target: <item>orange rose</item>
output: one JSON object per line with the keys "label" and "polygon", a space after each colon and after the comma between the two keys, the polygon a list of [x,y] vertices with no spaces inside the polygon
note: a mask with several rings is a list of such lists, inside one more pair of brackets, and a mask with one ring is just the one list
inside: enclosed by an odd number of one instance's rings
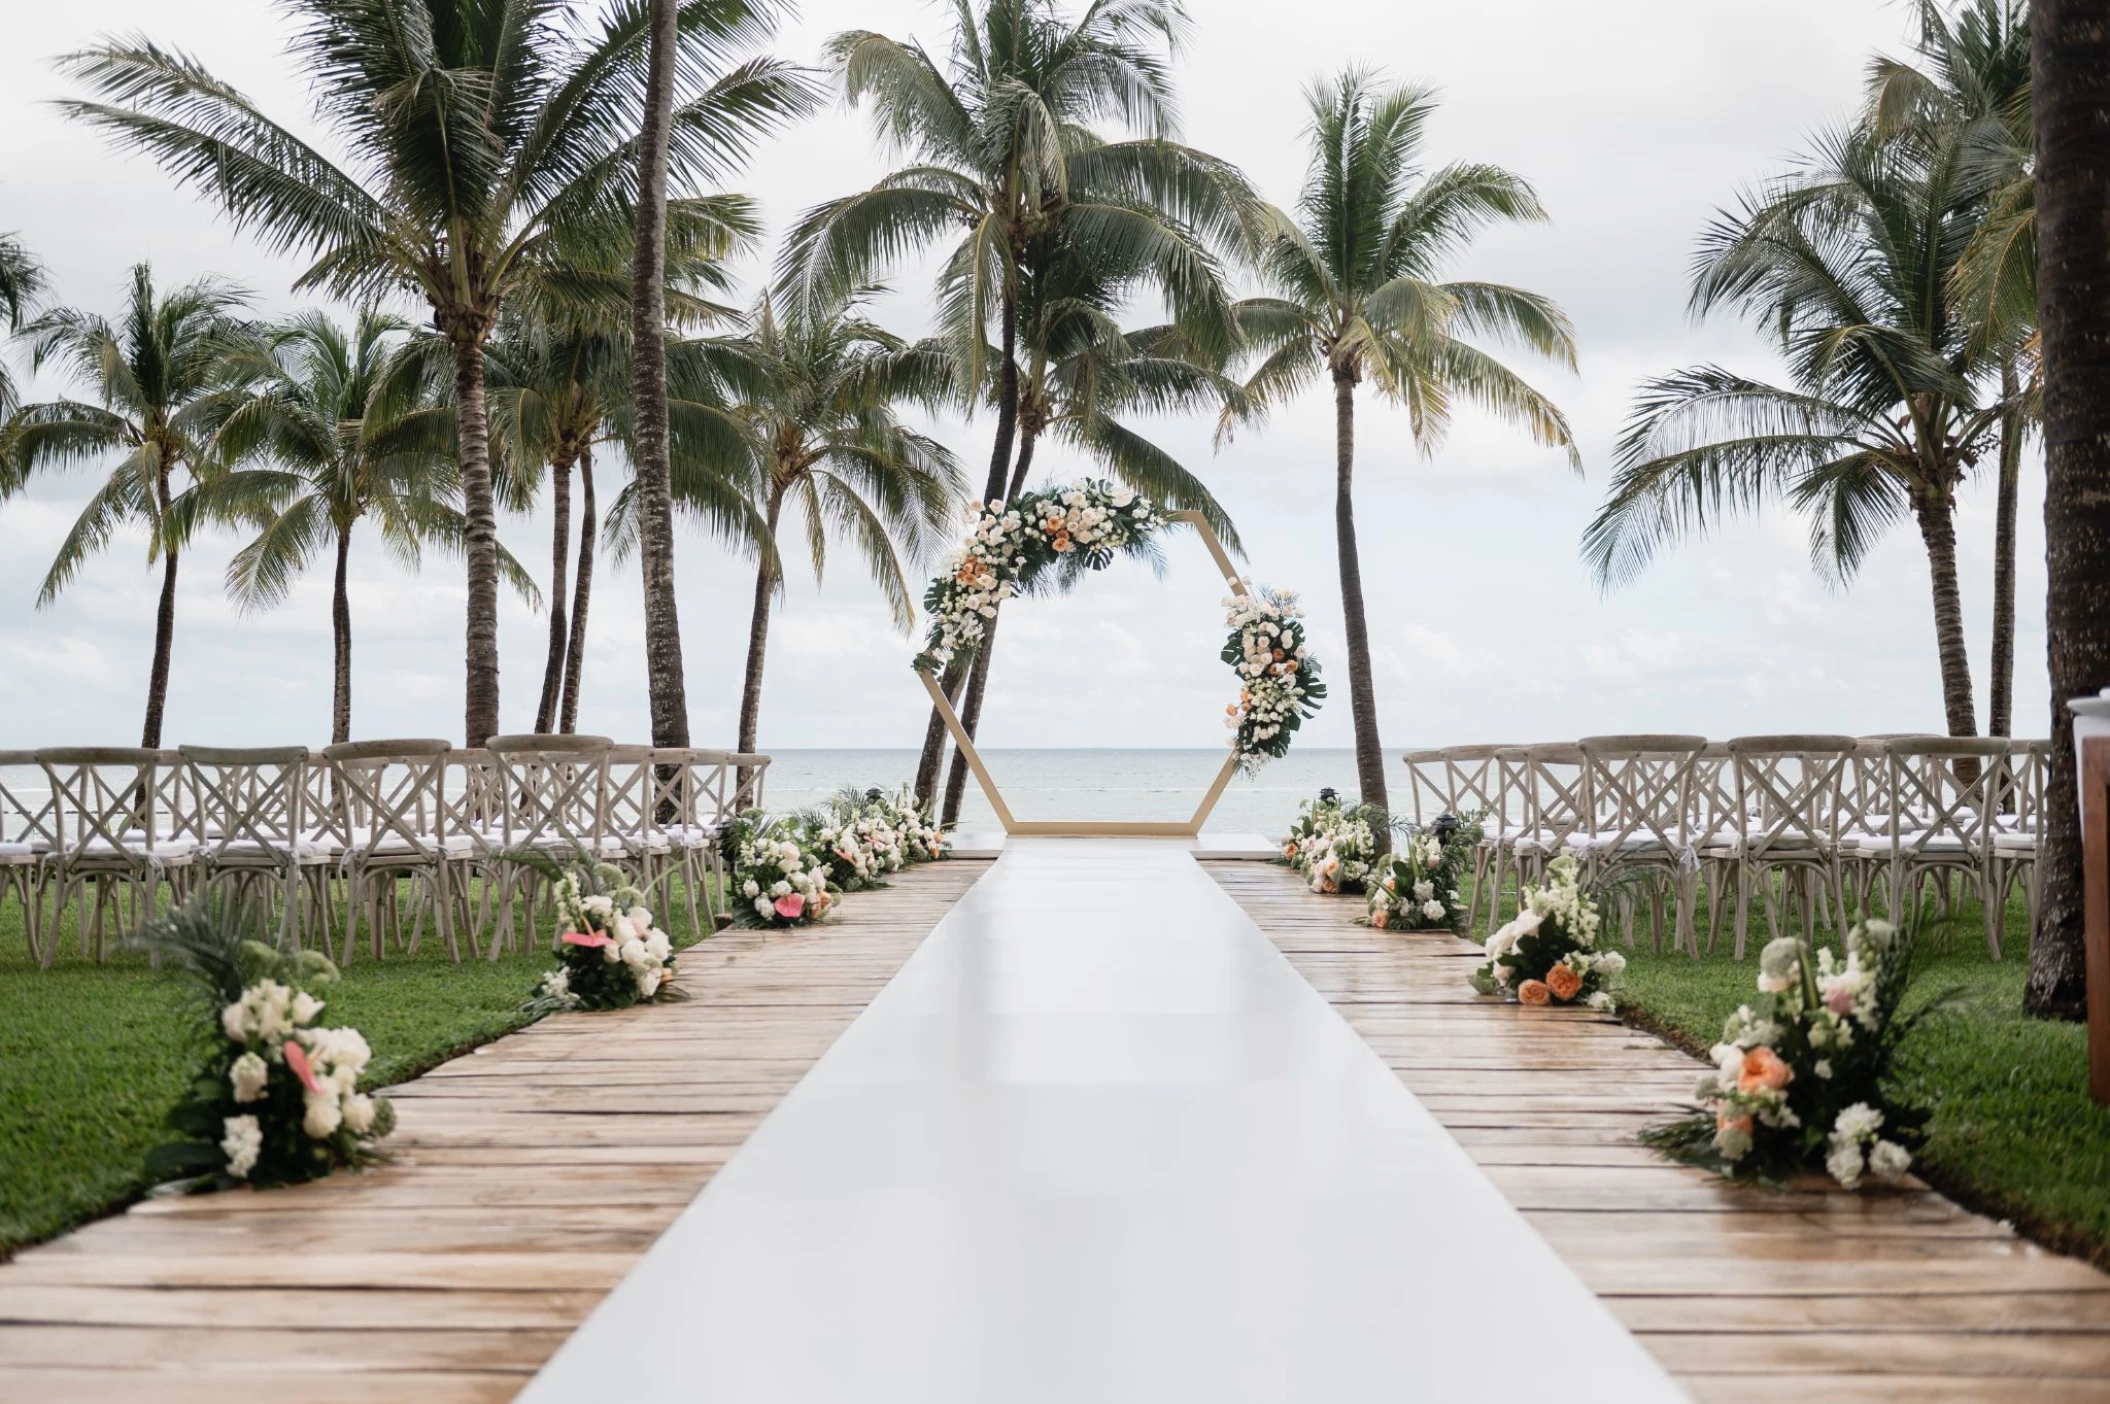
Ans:
{"label": "orange rose", "polygon": [[1717,1111],[1717,1130],[1735,1130],[1750,1136],[1754,1129],[1753,1119],[1749,1114],[1729,1115],[1725,1106]]}
{"label": "orange rose", "polygon": [[1373,928],[1382,929],[1387,928],[1387,913],[1381,909],[1371,911],[1369,915],[1369,923]]}
{"label": "orange rose", "polygon": [[1527,979],[1518,986],[1517,994],[1520,1002],[1527,1005],[1542,1006],[1550,1003],[1551,993],[1547,984],[1535,979]]}
{"label": "orange rose", "polygon": [[1768,1047],[1761,1046],[1748,1051],[1745,1055],[1738,1081],[1738,1090],[1748,1093],[1760,1090],[1776,1091],[1785,1087],[1794,1078],[1793,1070]]}
{"label": "orange rose", "polygon": [[1554,965],[1547,974],[1545,983],[1555,999],[1565,1002],[1573,999],[1580,991],[1583,978],[1570,966],[1564,963]]}

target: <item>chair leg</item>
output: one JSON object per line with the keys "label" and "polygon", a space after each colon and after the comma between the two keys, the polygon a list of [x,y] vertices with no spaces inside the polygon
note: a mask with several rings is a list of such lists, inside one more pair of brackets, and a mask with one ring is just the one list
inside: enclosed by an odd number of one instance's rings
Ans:
{"label": "chair leg", "polygon": [[1754,865],[1748,862],[1740,862],[1738,868],[1738,896],[1733,958],[1739,962],[1744,960],[1747,948],[1748,926],[1754,886]]}

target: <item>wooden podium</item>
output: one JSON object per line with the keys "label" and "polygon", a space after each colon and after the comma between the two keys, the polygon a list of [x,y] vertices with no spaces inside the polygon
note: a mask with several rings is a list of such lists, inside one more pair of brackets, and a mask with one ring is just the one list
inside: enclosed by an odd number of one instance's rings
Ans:
{"label": "wooden podium", "polygon": [[2089,1078],[2092,1100],[2110,1107],[2110,736],[2087,737],[2081,745],[2080,806],[2084,848],[2085,937]]}

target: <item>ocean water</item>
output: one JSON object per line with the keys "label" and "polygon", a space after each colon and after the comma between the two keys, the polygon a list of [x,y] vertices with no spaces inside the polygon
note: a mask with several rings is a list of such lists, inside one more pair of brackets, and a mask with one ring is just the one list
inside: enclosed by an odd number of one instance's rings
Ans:
{"label": "ocean water", "polygon": [[[1015,819],[1184,821],[1190,817],[1219,772],[1224,756],[1222,749],[986,749],[980,753]],[[1279,835],[1287,829],[1301,802],[1329,786],[1352,798],[1357,792],[1353,751],[1348,749],[1299,748],[1250,776],[1235,776],[1204,825],[1211,832]],[[821,800],[846,785],[893,787],[912,781],[919,754],[910,749],[836,750],[775,750],[764,792],[769,809],[793,809]],[[995,829],[994,814],[970,773],[961,810],[962,829]],[[1408,814],[1407,775],[1398,748],[1389,748],[1387,779],[1394,807]]]}
{"label": "ocean water", "polygon": [[[1225,753],[1219,749],[989,749],[981,753],[1016,819],[1112,820],[1187,820],[1215,778]],[[1294,818],[1300,802],[1331,786],[1350,798],[1357,793],[1353,753],[1350,749],[1299,748],[1251,776],[1234,776],[1205,825],[1210,832],[1280,835]],[[912,781],[919,755],[914,749],[783,749],[775,751],[765,786],[766,807],[782,812],[815,804],[847,786],[894,788]],[[36,769],[0,768],[0,784],[33,807],[46,796],[45,778]],[[970,774],[961,811],[962,828],[992,830],[998,827],[992,810]],[[1406,772],[1397,746],[1388,755],[1388,780],[1395,809],[1410,815]],[[20,819],[0,813],[0,838],[12,838]]]}

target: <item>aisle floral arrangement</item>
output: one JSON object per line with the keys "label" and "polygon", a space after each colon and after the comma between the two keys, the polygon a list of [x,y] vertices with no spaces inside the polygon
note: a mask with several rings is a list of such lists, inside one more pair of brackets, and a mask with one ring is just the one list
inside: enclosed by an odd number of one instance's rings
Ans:
{"label": "aisle floral arrangement", "polygon": [[1482,831],[1478,823],[1453,823],[1414,831],[1398,849],[1378,861],[1368,887],[1368,920],[1372,927],[1391,930],[1456,929],[1465,917],[1468,906],[1461,895]]}
{"label": "aisle floral arrangement", "polygon": [[1283,757],[1303,720],[1315,715],[1327,692],[1317,663],[1309,654],[1302,617],[1294,593],[1274,591],[1245,582],[1244,591],[1225,598],[1231,633],[1220,654],[1223,661],[1233,667],[1241,683],[1240,701],[1227,708],[1226,725],[1234,731],[1232,744],[1241,769],[1250,773],[1270,759]]}
{"label": "aisle floral arrangement", "polygon": [[772,816],[752,810],[735,821],[728,833],[732,882],[736,896],[732,908],[736,920],[749,927],[806,927],[825,919],[833,907],[836,895],[830,890],[830,857],[821,847],[814,828],[797,816]]}
{"label": "aisle floral arrangement", "polygon": [[536,1012],[627,1008],[643,1002],[668,1002],[685,997],[672,983],[676,960],[669,935],[656,927],[652,912],[643,905],[644,895],[619,868],[599,863],[578,865],[562,872],[553,883],[552,899],[557,919],[557,968],[546,974],[528,1008]]}
{"label": "aisle floral arrangement", "polygon": [[1384,813],[1372,806],[1345,807],[1329,792],[1316,799],[1304,802],[1285,842],[1283,861],[1298,871],[1315,893],[1362,893],[1378,858],[1377,831],[1385,825]]}
{"label": "aisle floral arrangement", "polygon": [[1549,865],[1545,887],[1521,889],[1519,915],[1490,935],[1484,946],[1489,959],[1468,977],[1474,988],[1483,995],[1503,995],[1527,1005],[1580,1004],[1608,1013],[1615,1007],[1608,986],[1626,967],[1625,957],[1616,951],[1598,951],[1596,946],[1601,920],[1598,901],[1581,889],[1578,864],[1572,855],[1562,855]]}
{"label": "aisle floral arrangement", "polygon": [[762,927],[806,926],[828,918],[842,894],[884,885],[887,875],[908,866],[944,858],[949,840],[928,806],[918,806],[906,786],[890,795],[876,788],[860,791],[851,786],[816,809],[777,817],[753,810],[737,819],[727,833],[726,848],[735,893],[734,916],[743,925]]}
{"label": "aisle floral arrangement", "polygon": [[329,959],[312,950],[286,956],[257,941],[244,939],[232,910],[195,899],[155,922],[139,943],[191,974],[200,986],[199,1031],[205,1047],[202,1065],[182,1100],[168,1114],[167,1123],[182,1139],[153,1149],[146,1164],[150,1176],[188,1191],[299,1183],[381,1159],[373,1144],[392,1129],[395,1117],[388,1101],[357,1089],[371,1051],[358,1030],[319,1024],[327,1004],[316,996],[339,978]]}
{"label": "aisle floral arrangement", "polygon": [[1929,1109],[1901,1099],[1893,1088],[1893,1062],[1899,1046],[1921,1021],[1950,1007],[1954,996],[1935,998],[1909,1016],[1900,1011],[1910,980],[1910,943],[1889,923],[1870,920],[1848,931],[1843,961],[1830,947],[1816,951],[1794,936],[1771,941],[1760,953],[1758,1007],[1742,1006],[1727,1021],[1722,1042],[1711,1050],[1717,1069],[1701,1078],[1695,1095],[1701,1106],[1690,1117],[1643,1132],[1642,1140],[1674,1160],[1716,1169],[1727,1176],[1778,1183],[1819,1165],[1845,1189],[1903,1178],[1926,1137]]}

